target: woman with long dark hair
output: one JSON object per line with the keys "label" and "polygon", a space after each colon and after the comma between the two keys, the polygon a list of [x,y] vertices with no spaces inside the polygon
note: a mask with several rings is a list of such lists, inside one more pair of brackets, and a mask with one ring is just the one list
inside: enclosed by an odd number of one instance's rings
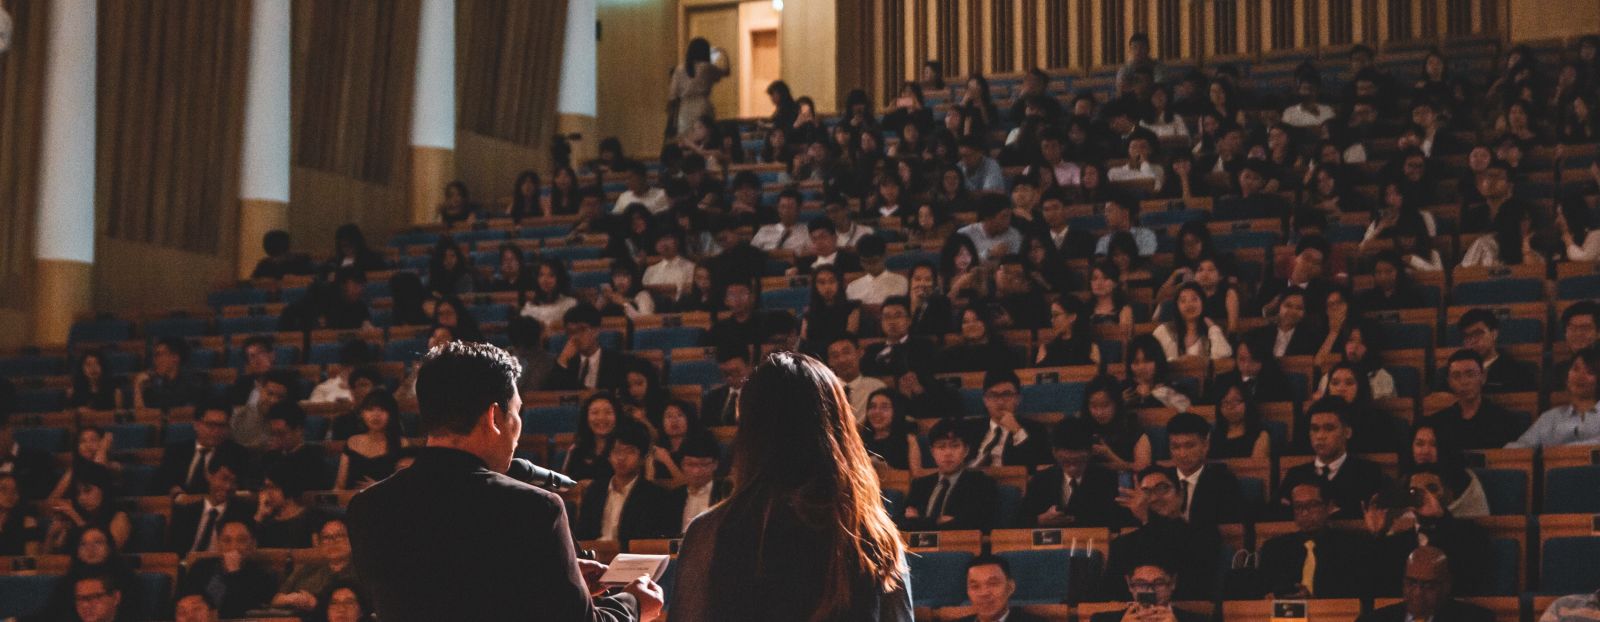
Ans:
{"label": "woman with long dark hair", "polygon": [[847,334],[859,333],[861,315],[860,302],[846,298],[844,274],[834,265],[824,265],[813,269],[810,302],[802,319],[802,336],[807,352],[824,353],[830,343]]}
{"label": "woman with long dark hair", "polygon": [[1007,347],[994,325],[992,313],[983,305],[969,307],[958,315],[959,342],[949,346],[939,354],[935,368],[944,373],[987,371],[995,369],[1013,369],[1020,366],[1019,356]]}
{"label": "woman with long dark hair", "polygon": [[799,113],[799,106],[788,84],[781,80],[775,80],[767,87],[766,92],[774,106],[774,112],[769,122],[772,127],[782,130],[786,130],[793,127],[795,120]]}
{"label": "woman with long dark hair", "polygon": [[578,214],[583,194],[575,170],[569,166],[560,166],[552,173],[548,205],[549,213],[557,215],[569,215]]}
{"label": "woman with long dark hair", "polygon": [[1408,444],[1398,452],[1401,473],[1410,473],[1420,465],[1431,465],[1439,471],[1442,479],[1457,495],[1448,507],[1451,516],[1463,519],[1471,519],[1490,515],[1490,509],[1485,490],[1474,472],[1466,466],[1466,458],[1462,449],[1445,434],[1441,434],[1431,421],[1424,419],[1411,428]]}
{"label": "woman with long dark hair", "polygon": [[872,392],[869,396],[860,431],[864,445],[874,462],[880,466],[893,469],[917,471],[922,468],[921,450],[917,440],[917,426],[908,419],[909,407],[903,396],[893,389],[883,388]]}
{"label": "woman with long dark hair", "polygon": [[103,351],[91,349],[80,356],[74,369],[72,383],[67,395],[69,407],[93,410],[115,410],[121,407],[121,395],[119,391],[119,384],[106,368]]}
{"label": "woman with long dark hair", "polygon": [[602,391],[591,395],[583,401],[579,411],[579,423],[574,443],[563,461],[561,471],[578,480],[592,480],[603,479],[611,475],[611,468],[608,459],[617,427],[624,424],[624,413],[621,402],[610,393]]}
{"label": "woman with long dark hair", "polygon": [[1187,411],[1192,404],[1192,398],[1170,382],[1168,362],[1161,343],[1153,335],[1145,334],[1134,338],[1129,344],[1125,365],[1126,379],[1123,384],[1123,403],[1131,408],[1169,408],[1179,412]]}
{"label": "woman with long dark hair", "polygon": [[118,506],[112,487],[113,475],[110,469],[88,462],[75,465],[70,498],[54,500],[48,504],[51,515],[51,525],[45,537],[45,548],[52,552],[69,552],[68,547],[72,542],[69,531],[93,527],[103,529],[118,548],[125,545],[131,535],[132,524],[128,514]]}
{"label": "woman with long dark hair", "polygon": [[770,355],[749,377],[739,400],[740,423],[734,446],[733,471],[738,474],[730,498],[692,522],[681,546],[679,578],[670,606],[675,622],[720,620],[833,621],[912,620],[909,577],[900,536],[882,502],[877,476],[852,419],[846,415],[847,400],[843,385],[823,363],[805,355],[782,352]]}
{"label": "woman with long dark hair", "polygon": [[1109,469],[1123,471],[1139,472],[1152,463],[1152,452],[1150,439],[1139,426],[1136,418],[1126,410],[1119,382],[1114,376],[1102,375],[1091,380],[1086,389],[1078,418],[1087,424],[1095,439],[1095,444],[1092,450],[1096,460]]}
{"label": "woman with long dark hair", "polygon": [[527,170],[519,174],[513,188],[513,193],[506,212],[513,222],[519,222],[524,218],[540,217],[549,215],[546,207],[541,201],[541,181],[539,176],[535,171]]}
{"label": "woman with long dark hair", "polygon": [[687,133],[698,118],[715,118],[715,111],[710,99],[710,93],[715,84],[726,75],[727,69],[718,65],[725,57],[720,49],[714,49],[705,38],[696,37],[689,42],[686,50],[684,62],[673,70],[670,81],[670,98],[677,102],[676,126],[678,134]]}
{"label": "woman with long dark hair", "polygon": [[1091,333],[1092,329],[1088,316],[1084,311],[1084,304],[1075,296],[1065,295],[1050,303],[1051,327],[1055,336],[1040,345],[1034,360],[1034,366],[1039,367],[1098,365],[1101,359],[1100,350]]}
{"label": "woman with long dark hair", "polygon": [[373,391],[363,400],[359,412],[365,431],[348,439],[341,457],[335,481],[335,490],[360,490],[387,477],[394,472],[404,443],[401,431],[400,409],[395,397],[384,391]]}
{"label": "woman with long dark hair", "polygon": [[523,251],[517,244],[510,242],[504,242],[498,248],[499,263],[497,269],[486,289],[491,292],[522,292],[531,288],[530,282],[533,278],[528,268]]}
{"label": "woman with long dark hair", "polygon": [[1268,459],[1271,452],[1270,436],[1264,425],[1258,402],[1246,392],[1245,388],[1238,382],[1232,382],[1218,388],[1216,423],[1211,435],[1209,458],[1214,459],[1245,458]]}
{"label": "woman with long dark hair", "polygon": [[474,288],[474,271],[470,259],[452,237],[446,235],[439,238],[432,253],[429,264],[428,285],[430,290],[442,295],[457,295],[472,292]]}

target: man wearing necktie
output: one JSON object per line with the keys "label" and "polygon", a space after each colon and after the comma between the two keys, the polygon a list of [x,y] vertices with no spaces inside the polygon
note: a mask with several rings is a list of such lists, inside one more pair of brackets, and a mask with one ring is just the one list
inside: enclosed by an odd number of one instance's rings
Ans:
{"label": "man wearing necktie", "polygon": [[200,501],[175,505],[172,510],[168,549],[179,554],[210,552],[216,550],[221,525],[230,520],[252,520],[256,509],[253,502],[235,497],[239,467],[233,460],[219,456],[211,461],[206,470],[207,491]]}
{"label": "man wearing necktie", "polygon": [[1324,481],[1308,481],[1295,486],[1290,492],[1295,531],[1267,539],[1259,548],[1259,568],[1266,593],[1285,598],[1355,598],[1365,594],[1364,583],[1369,573],[1361,571],[1363,560],[1370,560],[1371,539],[1358,532],[1333,527],[1329,520],[1335,508],[1330,497],[1331,485]]}
{"label": "man wearing necktie", "polygon": [[1122,521],[1114,500],[1117,494],[1117,474],[1092,462],[1093,434],[1082,420],[1068,418],[1058,423],[1051,431],[1051,453],[1056,465],[1031,476],[1023,499],[1020,519],[1026,526],[1061,527],[1109,526]]}
{"label": "man wearing necktie", "polygon": [[987,428],[981,438],[978,452],[969,463],[972,468],[994,467],[1015,465],[1034,466],[1049,463],[1049,458],[1045,432],[1042,424],[1031,420],[1018,419],[1017,412],[1020,402],[1020,379],[1011,371],[990,371],[985,374],[983,399],[988,415]]}
{"label": "man wearing necktie", "polygon": [[994,525],[997,488],[995,481],[983,472],[966,469],[969,447],[957,421],[945,419],[939,422],[930,430],[929,437],[937,472],[912,481],[904,512],[898,520],[903,530],[940,530],[988,529]]}
{"label": "man wearing necktie", "polygon": [[1278,517],[1289,518],[1290,494],[1296,485],[1312,480],[1320,480],[1329,484],[1332,492],[1329,498],[1335,508],[1334,519],[1357,519],[1362,517],[1363,505],[1386,484],[1386,476],[1377,464],[1349,453],[1348,444],[1353,434],[1349,422],[1349,404],[1339,397],[1325,397],[1312,404],[1308,409],[1309,430],[1308,435],[1314,457],[1312,461],[1292,467],[1285,472],[1279,488]]}

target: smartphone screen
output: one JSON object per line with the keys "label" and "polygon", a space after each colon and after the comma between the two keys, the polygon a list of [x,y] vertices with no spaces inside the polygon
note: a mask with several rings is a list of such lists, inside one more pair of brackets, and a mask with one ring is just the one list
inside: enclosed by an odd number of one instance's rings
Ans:
{"label": "smartphone screen", "polygon": [[1121,471],[1119,474],[1119,488],[1131,489],[1135,487],[1134,480],[1134,473],[1127,471]]}

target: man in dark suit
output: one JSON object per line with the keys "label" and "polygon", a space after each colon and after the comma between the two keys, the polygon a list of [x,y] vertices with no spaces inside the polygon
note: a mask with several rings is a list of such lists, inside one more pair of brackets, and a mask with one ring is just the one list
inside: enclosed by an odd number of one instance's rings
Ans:
{"label": "man in dark suit", "polygon": [[1065,191],[1058,187],[1053,187],[1043,193],[1041,205],[1042,224],[1040,228],[1064,259],[1092,259],[1097,238],[1091,231],[1072,227],[1067,206],[1069,202]]}
{"label": "man in dark suit", "polygon": [[750,351],[764,342],[766,335],[763,324],[764,314],[757,309],[754,287],[749,282],[737,281],[729,283],[724,287],[723,300],[726,311],[714,322],[712,327],[704,336],[702,344],[723,349]]}
{"label": "man in dark suit", "polygon": [[242,372],[226,392],[227,400],[231,406],[237,407],[249,404],[261,388],[260,383],[265,374],[273,369],[275,362],[274,338],[269,335],[256,335],[248,338],[243,342],[244,366]]}
{"label": "man in dark suit", "polygon": [[191,564],[178,588],[178,594],[202,594],[214,604],[223,618],[245,618],[247,611],[261,608],[269,603],[276,592],[280,579],[261,559],[251,559],[257,548],[251,525],[248,521],[236,519],[223,520],[217,539],[219,555],[202,557]]}
{"label": "man in dark suit", "polygon": [[1590,300],[1574,302],[1561,314],[1562,340],[1551,349],[1556,353],[1553,364],[1545,369],[1544,389],[1552,393],[1565,391],[1568,373],[1572,364],[1573,354],[1594,345],[1600,332],[1600,303]]}
{"label": "man in dark suit", "polygon": [[1182,517],[1182,497],[1177,494],[1177,479],[1170,469],[1153,465],[1141,472],[1136,479],[1136,488],[1126,491],[1117,499],[1133,516],[1139,527],[1112,540],[1107,560],[1101,597],[1107,600],[1131,600],[1131,589],[1126,579],[1142,566],[1159,565],[1176,575],[1175,597],[1181,600],[1209,600],[1215,595],[1217,560],[1223,542],[1216,526],[1191,524]]}
{"label": "man in dark suit", "polygon": [[1370,570],[1377,583],[1376,595],[1391,595],[1399,583],[1406,557],[1421,545],[1435,547],[1447,554],[1454,587],[1457,592],[1468,595],[1484,595],[1490,591],[1493,571],[1491,538],[1485,529],[1473,521],[1452,516],[1447,508],[1455,499],[1455,494],[1445,482],[1436,465],[1416,465],[1406,479],[1406,491],[1410,493],[1402,507],[1391,507],[1381,495],[1366,521],[1369,531],[1378,537],[1376,562]]}
{"label": "man in dark suit", "polygon": [[892,296],[884,300],[881,310],[880,325],[884,341],[867,346],[861,360],[862,373],[877,377],[898,375],[918,364],[924,364],[932,359],[937,348],[929,337],[910,335],[912,322],[909,297],[904,296]]}
{"label": "man in dark suit", "polygon": [[[815,267],[823,265],[831,265],[844,274],[861,272],[863,268],[859,258],[853,251],[840,248],[838,244],[838,235],[832,222],[825,216],[819,216],[808,223],[808,231],[812,244],[813,254],[795,260],[795,274],[810,275]],[[845,283],[840,283],[841,290]]]}
{"label": "man in dark suit", "polygon": [[1185,499],[1183,515],[1186,520],[1196,525],[1212,525],[1238,522],[1243,519],[1253,517],[1250,508],[1242,508],[1238,480],[1225,463],[1207,463],[1211,425],[1198,415],[1186,412],[1174,415],[1166,425],[1170,454],[1177,478],[1178,492]]}
{"label": "man in dark suit", "polygon": [[208,485],[204,498],[198,502],[176,505],[172,508],[167,549],[181,554],[219,551],[221,547],[219,534],[224,523],[232,520],[253,521],[256,509],[254,501],[236,498],[238,465],[225,458],[211,460],[207,468],[206,477]]}
{"label": "man in dark suit", "polygon": [[1030,476],[1023,500],[1020,520],[1024,526],[1057,527],[1111,526],[1123,522],[1120,511],[1114,502],[1117,495],[1117,474],[1091,463],[1094,436],[1080,419],[1067,418],[1057,424],[1051,434],[1052,455],[1057,465]]}
{"label": "man in dark suit", "polygon": [[1270,318],[1279,315],[1279,306],[1288,292],[1299,291],[1305,294],[1304,307],[1320,315],[1325,300],[1332,287],[1325,278],[1325,266],[1331,254],[1331,248],[1326,239],[1316,235],[1307,235],[1297,243],[1293,260],[1287,278],[1264,277],[1257,296],[1257,304],[1264,317]]}
{"label": "man in dark suit", "polygon": [[1474,350],[1462,348],[1452,354],[1446,367],[1447,382],[1450,391],[1456,399],[1456,403],[1425,418],[1447,440],[1448,446],[1463,449],[1477,449],[1500,448],[1517,439],[1525,429],[1525,424],[1514,414],[1486,398],[1484,393],[1486,380],[1481,357]]}
{"label": "man in dark suit", "polygon": [[151,482],[150,495],[202,494],[207,492],[207,470],[209,465],[221,459],[234,467],[235,475],[240,475],[241,465],[249,463],[248,450],[231,440],[229,422],[232,410],[225,404],[218,402],[202,407],[194,423],[195,440],[172,443],[165,448],[157,470]]}
{"label": "man in dark suit", "polygon": [[1044,619],[1012,607],[1010,601],[1017,588],[1008,562],[1003,558],[993,555],[980,555],[969,561],[966,568],[966,591],[975,613],[958,620],[958,622],[1044,622]]}
{"label": "man in dark suit", "polygon": [[512,355],[488,345],[453,342],[424,356],[416,382],[422,432],[427,436],[427,446],[418,452],[414,465],[359,493],[349,504],[348,523],[355,568],[381,619],[398,621],[460,619],[650,620],[658,616],[663,598],[659,587],[645,577],[638,578],[613,597],[590,599],[604,565],[578,562],[561,497],[505,476],[521,433],[521,399],[515,389],[521,368]]}
{"label": "man in dark suit", "polygon": [[972,437],[979,438],[978,451],[973,457],[970,466],[974,468],[1001,466],[1036,466],[1051,463],[1047,434],[1044,425],[1036,421],[1018,418],[1017,411],[1021,401],[1020,381],[1014,372],[1007,370],[991,370],[985,374],[983,385],[983,399],[988,415],[984,429]]}
{"label": "man in dark suit", "polygon": [[1147,563],[1136,566],[1124,579],[1130,594],[1152,594],[1154,603],[1130,603],[1125,610],[1099,612],[1089,618],[1090,622],[1118,622],[1138,620],[1158,620],[1176,622],[1203,622],[1209,619],[1207,616],[1171,607],[1171,601],[1181,579],[1165,566],[1157,563]]}
{"label": "man in dark suit", "polygon": [[706,392],[702,398],[699,412],[703,423],[708,426],[728,426],[737,424],[737,410],[738,396],[750,371],[749,355],[747,349],[732,348],[715,350],[718,368],[722,374],[724,383]]}
{"label": "man in dark suit", "polygon": [[1334,507],[1331,501],[1332,487],[1326,480],[1311,479],[1297,484],[1290,492],[1291,509],[1298,532],[1278,536],[1266,541],[1259,549],[1259,573],[1265,583],[1263,587],[1268,594],[1286,598],[1357,598],[1365,594],[1363,565],[1367,563],[1372,540],[1365,534],[1330,527],[1329,520]]}
{"label": "man in dark suit", "polygon": [[967,468],[969,446],[956,420],[944,419],[934,425],[928,436],[937,472],[914,480],[911,484],[905,507],[899,522],[903,530],[939,530],[990,529],[995,521],[995,504],[998,498],[997,485],[987,474]]}
{"label": "man in dark suit", "polygon": [[1466,311],[1457,322],[1457,329],[1462,341],[1462,347],[1477,352],[1485,369],[1484,393],[1525,392],[1537,390],[1537,375],[1532,366],[1517,360],[1497,348],[1500,320],[1492,310],[1479,308]]}
{"label": "man in dark suit", "polygon": [[585,303],[567,310],[563,318],[563,326],[568,336],[567,342],[557,357],[556,367],[551,373],[551,383],[561,390],[582,390],[593,389],[619,391],[625,387],[629,357],[618,351],[602,348],[599,341],[601,320],[599,311]]}
{"label": "man in dark suit", "polygon": [[1314,355],[1319,348],[1326,335],[1319,323],[1306,317],[1310,297],[1305,290],[1290,288],[1277,296],[1276,319],[1270,324],[1251,331],[1247,336],[1254,343],[1260,343],[1269,347],[1275,358],[1287,356]]}
{"label": "man in dark suit", "polygon": [[1375,609],[1357,619],[1357,622],[1411,622],[1416,621],[1491,622],[1496,619],[1492,612],[1480,606],[1452,598],[1452,573],[1448,557],[1443,550],[1429,546],[1416,548],[1407,558],[1403,583],[1403,602]]}
{"label": "man in dark suit", "polygon": [[612,468],[612,475],[594,480],[585,492],[574,533],[581,540],[597,539],[624,542],[634,539],[660,537],[672,529],[664,524],[671,522],[665,518],[669,505],[667,492],[643,476],[644,460],[651,444],[648,431],[641,425],[619,425],[613,435],[614,439],[608,460]]}
{"label": "man in dark suit", "polygon": [[687,438],[682,444],[680,466],[686,484],[668,492],[666,507],[663,514],[670,525],[669,535],[677,535],[685,532],[691,520],[729,496],[732,489],[731,482],[716,477],[720,461],[720,447],[710,435]]}
{"label": "man in dark suit", "polygon": [[268,432],[268,450],[261,456],[256,473],[263,476],[276,467],[279,473],[291,473],[296,480],[313,489],[332,489],[332,475],[320,447],[306,444],[304,429],[307,415],[297,402],[287,401],[276,404],[267,412],[266,421]]}
{"label": "man in dark suit", "polygon": [[1348,419],[1348,405],[1339,397],[1324,397],[1309,408],[1309,435],[1314,461],[1290,468],[1284,475],[1279,490],[1279,517],[1287,514],[1291,501],[1291,492],[1298,484],[1315,479],[1327,480],[1332,490],[1330,500],[1336,508],[1332,516],[1337,519],[1356,519],[1362,517],[1364,504],[1385,485],[1386,479],[1380,467],[1375,463],[1349,454],[1347,448],[1352,434]]}

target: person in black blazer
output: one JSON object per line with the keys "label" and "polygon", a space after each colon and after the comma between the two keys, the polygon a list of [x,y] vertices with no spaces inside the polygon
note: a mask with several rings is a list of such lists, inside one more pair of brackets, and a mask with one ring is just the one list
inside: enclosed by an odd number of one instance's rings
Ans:
{"label": "person in black blazer", "polygon": [[1183,515],[1190,523],[1214,525],[1224,523],[1234,523],[1253,516],[1253,508],[1243,508],[1237,479],[1225,463],[1207,463],[1211,425],[1200,416],[1190,413],[1179,413],[1170,418],[1166,427],[1170,454],[1177,478],[1179,494],[1185,497]]}
{"label": "person in black blazer", "polygon": [[1234,350],[1234,369],[1217,375],[1214,381],[1209,384],[1212,392],[1206,402],[1213,404],[1218,403],[1227,388],[1238,385],[1246,399],[1259,403],[1294,401],[1298,399],[1294,386],[1285,375],[1277,358],[1273,353],[1273,341],[1276,333],[1257,330],[1249,333],[1240,339]]}
{"label": "person in black blazer", "polygon": [[925,364],[933,358],[937,351],[937,346],[931,337],[911,334],[911,315],[909,298],[905,296],[892,296],[884,300],[881,311],[880,326],[885,340],[867,347],[861,358],[861,370],[864,375],[878,377],[898,375],[918,364]]}
{"label": "person in black blazer", "polygon": [[998,494],[996,482],[983,472],[966,468],[969,452],[967,441],[956,420],[945,419],[935,424],[928,435],[937,472],[912,481],[905,507],[899,518],[902,529],[911,531],[938,530],[990,529],[994,526]]}
{"label": "person in black blazer", "polygon": [[1217,584],[1218,557],[1223,542],[1216,526],[1192,524],[1182,518],[1182,497],[1177,494],[1177,480],[1172,471],[1164,467],[1153,466],[1142,471],[1136,479],[1137,487],[1119,498],[1119,503],[1128,508],[1140,526],[1131,532],[1126,532],[1111,541],[1105,569],[1101,596],[1103,600],[1132,600],[1128,579],[1142,566],[1159,565],[1177,576],[1174,597],[1180,600],[1209,600],[1214,597]]}
{"label": "person in black blazer", "polygon": [[521,400],[515,389],[521,369],[513,356],[491,345],[454,341],[429,353],[422,361],[416,385],[422,431],[429,438],[411,466],[357,494],[349,504],[347,522],[355,570],[380,619],[399,622],[456,619],[549,619],[617,622],[654,618],[660,611],[663,594],[654,582],[642,577],[611,596],[591,600],[591,584],[603,573],[604,565],[578,562],[563,503],[558,495],[506,477],[521,426]]}
{"label": "person in black blazer", "polygon": [[[1312,479],[1299,483],[1290,492],[1291,508],[1298,531],[1269,539],[1258,549],[1259,569],[1265,593],[1280,597],[1357,598],[1366,594],[1364,563],[1369,563],[1373,540],[1365,534],[1330,527],[1329,521],[1333,507],[1331,502],[1332,488],[1328,481]],[[1306,541],[1312,541],[1311,551],[1315,556],[1315,570],[1308,585],[1303,572],[1307,556]]]}
{"label": "person in black blazer", "polygon": [[[614,443],[607,457],[613,470],[610,476],[594,480],[585,491],[573,533],[581,540],[597,539],[624,542],[632,539],[661,537],[674,530],[666,525],[671,522],[667,509],[670,505],[667,492],[643,476],[644,457],[649,454],[650,442],[648,430],[639,425],[619,425],[614,434]],[[619,501],[613,499],[612,494],[622,494],[616,525],[606,525],[604,518],[608,505]]]}
{"label": "person in black blazer", "polygon": [[1483,393],[1523,392],[1534,391],[1538,389],[1537,374],[1533,367],[1498,349],[1500,320],[1492,310],[1479,308],[1467,311],[1457,322],[1457,331],[1461,338],[1463,348],[1473,350],[1479,355],[1484,371]]}
{"label": "person in black blazer", "polygon": [[1154,594],[1155,602],[1151,604],[1130,603],[1126,609],[1118,611],[1109,611],[1097,613],[1088,618],[1089,622],[1121,622],[1125,620],[1143,620],[1147,619],[1166,620],[1163,614],[1169,609],[1174,622],[1206,622],[1209,616],[1171,607],[1171,601],[1176,590],[1184,585],[1180,577],[1174,575],[1172,570],[1158,563],[1146,563],[1134,567],[1123,579],[1129,591]]}
{"label": "person in black blazer", "polygon": [[160,463],[151,482],[150,495],[166,496],[185,493],[204,494],[208,489],[206,473],[209,465],[222,461],[234,466],[235,474],[243,476],[241,465],[249,464],[249,451],[229,438],[231,411],[224,403],[209,404],[199,411],[194,424],[195,440],[170,444],[164,449]]}
{"label": "person in black blazer", "polygon": [[167,543],[167,549],[180,555],[220,550],[220,535],[223,524],[230,521],[246,521],[252,523],[256,512],[255,501],[236,497],[238,477],[236,471],[239,467],[225,459],[215,459],[207,468],[208,489],[202,501],[176,505],[172,508]]}
{"label": "person in black blazer", "polygon": [[1009,563],[1003,558],[993,555],[981,555],[969,560],[966,569],[966,592],[975,614],[959,618],[958,622],[983,622],[1001,620],[1008,622],[1046,622],[1043,618],[1012,607],[1010,600],[1017,588]]}
{"label": "person in black blazer", "polygon": [[1306,294],[1306,308],[1320,310],[1332,286],[1325,278],[1325,264],[1331,257],[1331,247],[1325,238],[1318,235],[1306,235],[1296,245],[1294,258],[1287,278],[1275,278],[1269,273],[1264,279],[1257,293],[1257,304],[1266,318],[1277,315],[1279,306],[1288,292],[1299,291]]}
{"label": "person in black blazer", "polygon": [[607,390],[619,392],[625,388],[627,369],[630,363],[630,357],[618,351],[602,348],[599,342],[601,319],[599,311],[588,305],[580,304],[567,311],[563,318],[563,326],[568,336],[567,342],[557,357],[556,366],[551,373],[550,384],[558,390],[583,390],[588,389]]}
{"label": "person in black blazer", "polygon": [[[1115,502],[1117,495],[1117,475],[1111,471],[1091,463],[1094,438],[1083,422],[1077,419],[1064,419],[1053,428],[1051,434],[1052,455],[1057,465],[1030,476],[1022,503],[1020,523],[1028,527],[1060,527],[1113,526],[1127,521]],[[1069,491],[1064,484],[1068,477],[1074,482]]]}
{"label": "person in black blazer", "polygon": [[736,408],[739,394],[750,370],[749,355],[747,350],[738,348],[728,349],[718,348],[716,352],[716,359],[719,370],[722,374],[724,383],[706,392],[702,398],[699,414],[703,423],[707,426],[728,426],[737,424]]}
{"label": "person in black blazer", "polygon": [[[1292,289],[1282,294],[1275,322],[1255,329],[1246,336],[1253,341],[1264,344],[1275,357],[1313,355],[1320,347],[1326,335],[1319,322],[1305,317],[1310,304],[1309,297],[1304,291]],[[1281,353],[1278,346],[1280,335],[1288,335]]]}
{"label": "person in black blazer", "polygon": [[1313,461],[1290,468],[1284,475],[1280,484],[1278,498],[1280,506],[1276,514],[1286,518],[1290,507],[1290,494],[1297,485],[1313,479],[1327,480],[1332,488],[1330,500],[1336,508],[1332,516],[1337,519],[1362,519],[1364,504],[1385,485],[1386,478],[1380,466],[1372,462],[1349,454],[1347,448],[1351,433],[1347,412],[1348,406],[1341,397],[1326,397],[1317,401],[1308,409],[1309,435],[1314,457]]}
{"label": "person in black blazer", "polygon": [[1008,370],[991,371],[984,376],[984,403],[989,415],[980,428],[968,437],[979,439],[970,466],[974,468],[997,466],[1025,466],[1032,467],[1051,463],[1047,429],[1043,424],[1032,420],[1019,418],[1016,413],[1020,403],[1020,382],[1015,373]]}
{"label": "person in black blazer", "polygon": [[1064,259],[1092,259],[1098,238],[1093,232],[1084,229],[1071,227],[1069,212],[1067,206],[1069,202],[1065,191],[1056,186],[1044,192],[1041,202],[1041,224],[1038,228],[1040,233],[1051,242]]}
{"label": "person in black blazer", "polygon": [[859,258],[853,251],[839,248],[837,233],[831,221],[825,216],[819,216],[807,224],[814,254],[796,259],[794,269],[796,274],[805,275],[811,274],[813,267],[820,262],[834,266],[843,274],[862,272],[863,268]]}
{"label": "person in black blazer", "polygon": [[1428,620],[1458,622],[1491,622],[1496,619],[1492,612],[1480,606],[1452,598],[1452,573],[1445,551],[1429,546],[1416,548],[1407,558],[1405,570],[1405,583],[1417,587],[1405,587],[1403,602],[1375,609],[1358,618],[1356,622],[1407,622],[1413,620]]}
{"label": "person in black blazer", "polygon": [[270,603],[282,580],[262,559],[251,559],[256,550],[256,543],[248,521],[234,519],[225,521],[219,534],[221,555],[203,557],[192,562],[179,585],[178,594],[204,594],[215,606],[221,617],[231,619],[244,618],[249,610],[263,608]]}
{"label": "person in black blazer", "polygon": [[663,516],[669,527],[670,535],[677,535],[686,531],[689,523],[697,516],[729,496],[732,490],[732,482],[717,477],[720,460],[720,448],[712,438],[701,436],[685,440],[681,448],[682,456],[680,464],[685,484],[668,492]]}

